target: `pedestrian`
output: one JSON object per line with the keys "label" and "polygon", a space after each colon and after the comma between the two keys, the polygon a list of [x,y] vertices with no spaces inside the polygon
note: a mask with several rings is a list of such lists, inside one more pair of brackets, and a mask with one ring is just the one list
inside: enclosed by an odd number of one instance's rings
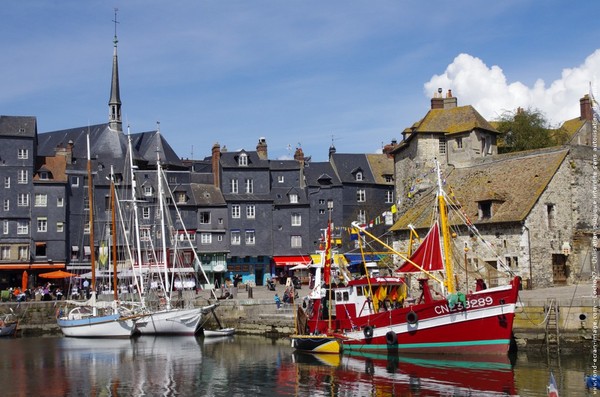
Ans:
{"label": "pedestrian", "polygon": [[274,299],[277,309],[279,310],[281,305],[281,301],[277,293],[276,293],[274,297]]}

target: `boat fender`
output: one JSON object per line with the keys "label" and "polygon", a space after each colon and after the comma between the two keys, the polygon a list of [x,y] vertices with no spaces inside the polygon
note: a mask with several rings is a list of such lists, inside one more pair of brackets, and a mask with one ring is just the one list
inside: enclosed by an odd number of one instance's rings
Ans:
{"label": "boat fender", "polygon": [[307,297],[306,296],[303,300],[302,304],[302,308],[306,310],[308,306],[308,302],[309,298]]}
{"label": "boat fender", "polygon": [[418,321],[418,316],[415,312],[411,310],[406,316],[406,321],[410,324],[416,324]]}
{"label": "boat fender", "polygon": [[372,338],[373,336],[373,327],[371,326],[366,326],[363,330],[363,332],[366,338]]}
{"label": "boat fender", "polygon": [[386,340],[388,345],[396,345],[398,341],[397,338],[397,334],[393,331],[388,331],[386,334]]}

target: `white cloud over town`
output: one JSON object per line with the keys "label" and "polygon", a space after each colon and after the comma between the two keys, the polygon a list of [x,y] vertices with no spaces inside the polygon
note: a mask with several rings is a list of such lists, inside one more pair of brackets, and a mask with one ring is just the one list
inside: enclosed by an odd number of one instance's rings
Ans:
{"label": "white cloud over town", "polygon": [[519,81],[510,82],[501,67],[497,65],[489,66],[481,59],[465,53],[459,54],[442,74],[433,76],[424,86],[425,95],[432,96],[439,88],[443,89],[443,96],[450,88],[454,96],[458,97],[459,105],[471,105],[481,113],[485,118],[492,120],[497,119],[504,111],[514,111],[517,107],[539,109],[553,126],[579,115],[579,99],[590,90],[590,82],[595,93],[600,85],[598,73],[600,69],[600,50],[596,50],[579,66],[563,69],[560,78],[548,84],[540,78],[530,87]]}

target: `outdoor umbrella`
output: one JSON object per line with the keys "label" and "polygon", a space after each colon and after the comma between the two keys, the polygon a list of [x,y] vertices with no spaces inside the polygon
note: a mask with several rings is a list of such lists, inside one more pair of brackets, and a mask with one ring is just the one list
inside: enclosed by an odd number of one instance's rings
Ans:
{"label": "outdoor umbrella", "polygon": [[22,290],[26,290],[28,285],[28,275],[27,271],[23,271],[22,278]]}
{"label": "outdoor umbrella", "polygon": [[76,276],[76,274],[68,272],[62,270],[58,270],[56,271],[39,274],[39,277],[53,279],[67,278]]}

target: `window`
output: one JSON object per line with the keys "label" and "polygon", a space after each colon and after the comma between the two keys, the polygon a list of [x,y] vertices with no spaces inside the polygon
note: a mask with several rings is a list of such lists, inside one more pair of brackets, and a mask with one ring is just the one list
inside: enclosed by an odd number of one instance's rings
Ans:
{"label": "window", "polygon": [[75,176],[71,176],[70,178],[70,182],[71,186],[76,187],[80,186],[79,185],[79,177]]}
{"label": "window", "polygon": [[57,222],[56,227],[56,232],[59,233],[63,233],[64,231],[64,223],[62,222]]}
{"label": "window", "polygon": [[4,220],[3,223],[3,234],[8,234],[9,232],[9,222],[8,220]]}
{"label": "window", "polygon": [[57,200],[57,207],[63,207],[64,205],[64,201],[63,197],[58,197]]}
{"label": "window", "polygon": [[385,176],[384,174],[384,178],[386,183],[390,183],[394,181],[393,176],[393,175],[386,174]]}
{"label": "window", "polygon": [[21,235],[30,233],[29,232],[29,222],[25,220],[21,220],[17,221],[17,234]]}
{"label": "window", "polygon": [[549,230],[553,229],[555,225],[555,212],[556,212],[554,204],[546,204],[547,220],[547,226]]}
{"label": "window", "polygon": [[240,206],[239,204],[235,204],[231,206],[232,214],[232,218],[240,218],[241,216]]}
{"label": "window", "polygon": [[187,196],[185,192],[177,192],[177,203],[182,204],[187,202]]}
{"label": "window", "polygon": [[320,204],[318,205],[323,205],[325,204],[325,200],[323,199],[319,199],[318,203]]}
{"label": "window", "polygon": [[19,193],[17,197],[18,199],[17,205],[20,207],[25,207],[29,206],[29,194],[25,193]]}
{"label": "window", "polygon": [[253,179],[249,178],[246,178],[245,181],[245,192],[248,194],[252,194],[253,192]]}
{"label": "window", "polygon": [[47,205],[47,194],[36,193],[35,196],[35,204],[33,204],[37,207],[46,207]]}
{"label": "window", "polygon": [[37,231],[40,232],[47,232],[47,218],[43,217],[39,217],[41,218],[37,218]]}
{"label": "window", "polygon": [[234,245],[240,245],[241,243],[241,238],[240,231],[238,230],[232,230],[231,233],[231,244]]}
{"label": "window", "polygon": [[28,260],[29,258],[29,248],[26,246],[19,246],[18,249],[18,260]]}
{"label": "window", "polygon": [[298,203],[298,195],[294,193],[290,194],[289,193],[289,197],[290,203]]}
{"label": "window", "polygon": [[144,196],[149,197],[147,196],[152,196],[153,192],[153,190],[152,186],[144,186],[143,188],[143,192]]}
{"label": "window", "polygon": [[457,149],[462,149],[463,147],[463,142],[462,138],[456,138],[456,143]]}
{"label": "window", "polygon": [[246,245],[254,245],[255,243],[255,230],[251,229],[245,231],[245,241]]}
{"label": "window", "polygon": [[358,217],[357,221],[361,224],[366,224],[366,214],[365,210],[359,210],[358,213]]}
{"label": "window", "polygon": [[361,171],[357,171],[359,172],[356,172],[355,176],[355,180],[358,181],[362,181],[363,179],[363,172]]}
{"label": "window", "polygon": [[140,228],[140,240],[143,241],[150,241],[151,239],[151,231],[149,227],[142,227],[144,228]]}
{"label": "window", "polygon": [[291,216],[291,226],[301,226],[301,214],[299,213],[293,213]]}
{"label": "window", "polygon": [[48,180],[49,178],[49,173],[45,171],[41,171],[39,174],[40,181],[41,180]]}
{"label": "window", "polygon": [[284,179],[285,180],[283,175],[279,175],[278,178],[278,183],[284,183]]}
{"label": "window", "polygon": [[142,210],[142,218],[148,220],[146,219],[150,219],[150,208],[148,207],[143,207]]}
{"label": "window", "polygon": [[222,225],[224,222],[223,218],[219,218],[218,220],[218,224]]}
{"label": "window", "polygon": [[28,181],[28,175],[27,170],[19,170],[18,173],[18,184],[26,184]]}
{"label": "window", "polygon": [[357,202],[365,202],[366,200],[366,193],[365,189],[358,189],[357,192]]}
{"label": "window", "polygon": [[200,236],[201,237],[200,240],[201,244],[211,244],[212,242],[212,234],[210,233],[201,233]]}
{"label": "window", "polygon": [[478,203],[478,212],[479,218],[480,220],[492,218],[492,202],[490,201],[482,201]]}
{"label": "window", "polygon": [[4,187],[6,188],[10,188],[10,178],[9,176],[5,176],[4,179]]}
{"label": "window", "polygon": [[393,203],[394,201],[394,194],[393,190],[388,190],[390,191],[386,191],[386,194],[385,203]]}
{"label": "window", "polygon": [[439,140],[438,144],[439,146],[439,153],[442,154],[446,154],[446,137],[440,137]]}
{"label": "window", "polygon": [[204,211],[199,213],[199,223],[202,224],[209,224],[211,223],[210,216],[210,212],[206,211]]}
{"label": "window", "polygon": [[293,235],[292,237],[291,235],[291,248],[302,248],[302,236],[297,235]]}
{"label": "window", "polygon": [[18,149],[18,159],[28,159],[28,149]]}
{"label": "window", "polygon": [[238,165],[241,166],[247,166],[248,164],[248,158],[247,154],[243,153],[239,155],[238,161]]}
{"label": "window", "polygon": [[222,235],[218,235],[217,237],[217,241],[220,242],[224,241],[223,240],[223,236]]}
{"label": "window", "polygon": [[89,221],[86,221],[84,224],[84,229],[83,233],[85,234],[89,234],[90,232],[90,225]]}
{"label": "window", "polygon": [[10,203],[9,199],[4,199],[3,208],[4,211],[9,211],[10,209]]}
{"label": "window", "polygon": [[12,257],[10,257],[10,252],[11,250],[9,246],[2,246],[1,249],[0,259],[4,260],[8,260]]}
{"label": "window", "polygon": [[230,180],[230,193],[235,194],[239,193],[238,192],[238,179],[236,178],[234,178]]}
{"label": "window", "polygon": [[325,209],[319,209],[318,213],[321,215],[325,214]]}
{"label": "window", "polygon": [[250,219],[254,219],[255,217],[256,210],[256,206],[254,205],[247,205],[246,208],[246,218]]}

